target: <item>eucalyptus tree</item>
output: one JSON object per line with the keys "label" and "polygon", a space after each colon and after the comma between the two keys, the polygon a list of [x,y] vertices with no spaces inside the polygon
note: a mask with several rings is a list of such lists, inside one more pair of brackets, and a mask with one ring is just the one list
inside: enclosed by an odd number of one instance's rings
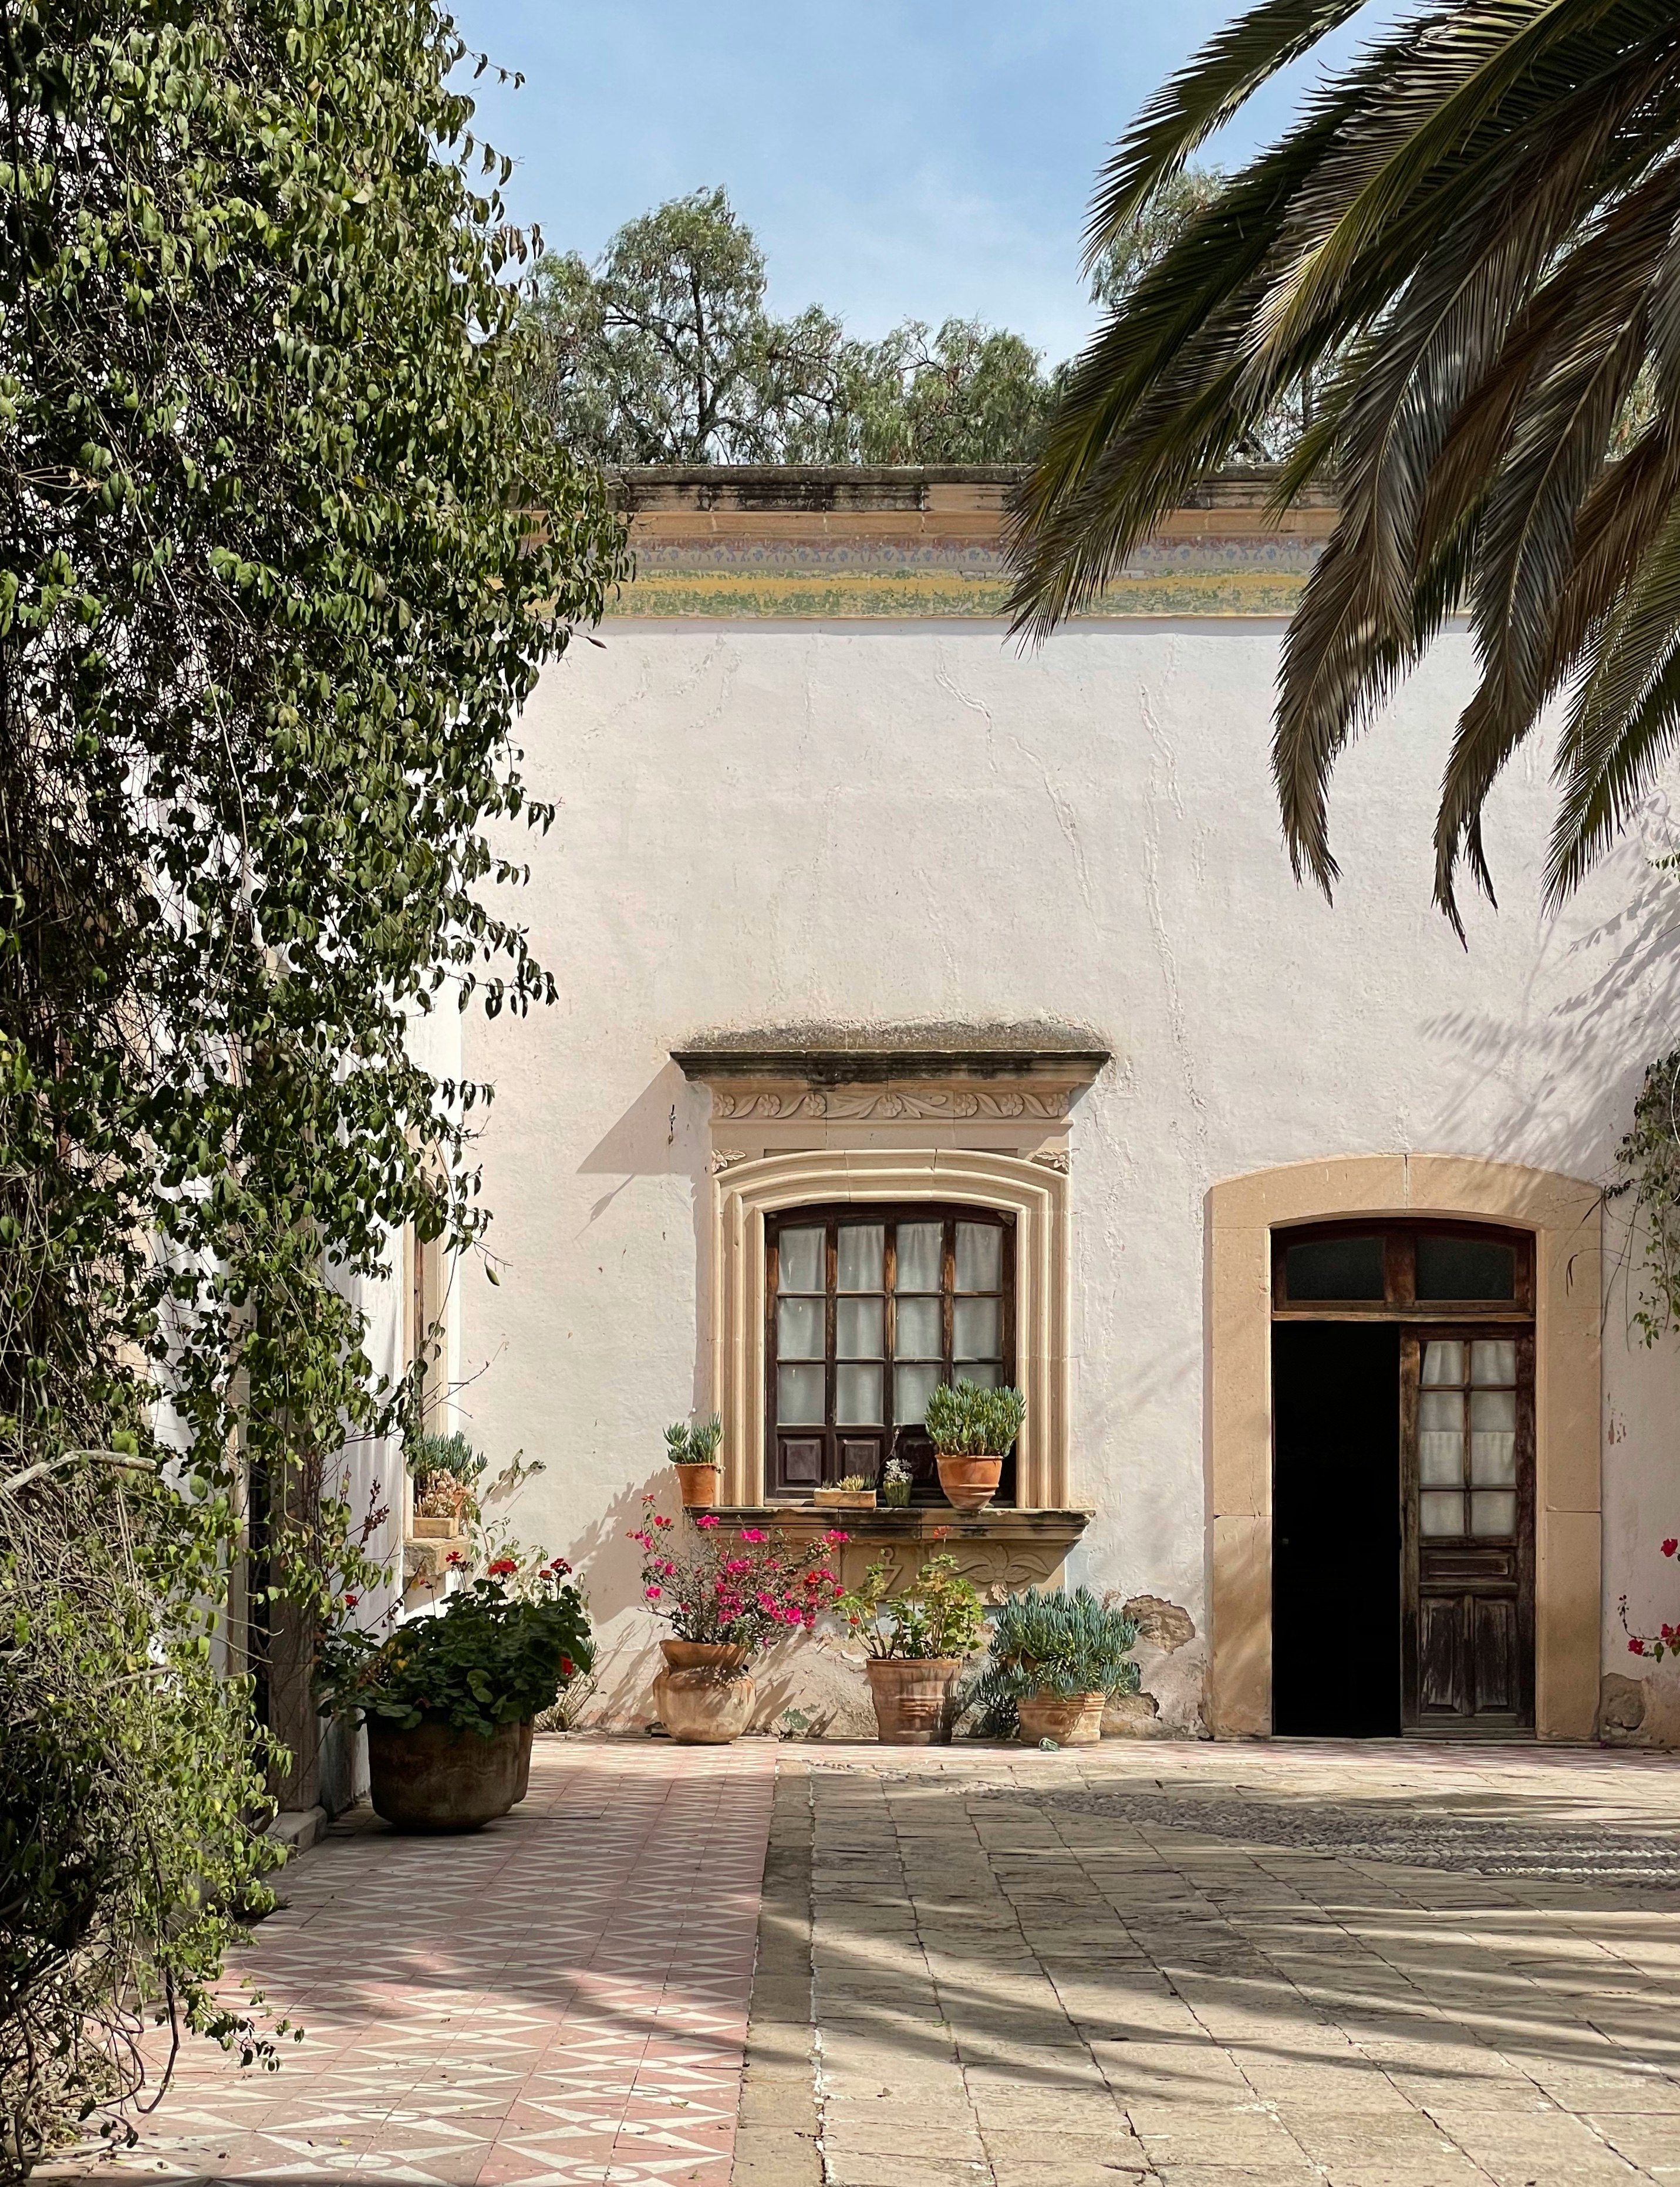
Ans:
{"label": "eucalyptus tree", "polygon": [[[1447,760],[1436,831],[1436,897],[1455,922],[1463,869],[1492,893],[1481,822],[1486,797],[1506,764],[1558,701],[1560,800],[1547,872],[1553,898],[1566,894],[1632,811],[1674,745],[1680,698],[1680,18],[1663,0],[1430,0],[1320,80],[1280,140],[1229,177],[1127,295],[1074,367],[1045,450],[1018,504],[1013,542],[1017,627],[1040,634],[1093,599],[1130,550],[1186,492],[1232,458],[1280,402],[1316,380],[1313,417],[1277,481],[1280,504],[1324,473],[1338,484],[1341,514],[1289,626],[1280,672],[1273,762],[1286,837],[1298,873],[1333,885],[1326,791],[1335,762],[1453,612],[1469,611],[1481,672]],[[1099,182],[1087,237],[1093,261],[1176,188],[1191,155],[1269,79],[1362,13],[1362,0],[1259,0],[1160,91],[1117,147]]]}
{"label": "eucalyptus tree", "polygon": [[[347,1509],[335,1454],[399,1419],[406,1393],[374,1375],[351,1279],[381,1271],[403,1225],[467,1249],[480,1233],[469,1124],[482,1089],[441,1082],[413,1060],[410,1022],[435,1006],[523,1009],[553,992],[496,889],[518,872],[490,828],[549,817],[520,784],[514,720],[537,677],[621,574],[622,540],[599,481],[531,419],[521,239],[503,221],[496,159],[471,138],[460,38],[431,0],[8,0],[0,36],[7,116],[0,150],[0,2172],[25,2168],[87,2105],[132,2089],[132,2010],[149,1990],[226,2040],[256,2040],[210,1993],[222,1944],[263,1864],[250,1824],[262,1785],[249,1681],[214,1682],[211,1626],[233,1562],[244,1467],[267,1481],[271,1554],[259,1576],[306,1621],[329,1616],[362,1567],[370,1512]],[[172,1444],[159,1443],[159,1391],[173,1399]]]}

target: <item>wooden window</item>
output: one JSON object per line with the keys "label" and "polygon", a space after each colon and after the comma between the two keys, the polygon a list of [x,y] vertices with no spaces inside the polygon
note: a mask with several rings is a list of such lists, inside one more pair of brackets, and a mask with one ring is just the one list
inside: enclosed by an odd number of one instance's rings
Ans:
{"label": "wooden window", "polygon": [[[922,1426],[929,1395],[938,1382],[963,1379],[991,1387],[1014,1380],[1014,1232],[1013,1215],[972,1207],[913,1203],[890,1206],[816,1206],[783,1212],[767,1220],[767,1444],[769,1496],[794,1498],[853,1474],[878,1482],[887,1458],[896,1454],[911,1466],[918,1500],[939,1500],[932,1449]],[[997,1502],[1014,1501],[1014,1457],[1007,1463]]]}
{"label": "wooden window", "polygon": [[1391,1225],[1369,1221],[1273,1231],[1273,1314],[1319,1319],[1376,1316],[1392,1318],[1397,1311],[1413,1322],[1492,1319],[1528,1322],[1534,1313],[1532,1238],[1490,1226],[1444,1222]]}

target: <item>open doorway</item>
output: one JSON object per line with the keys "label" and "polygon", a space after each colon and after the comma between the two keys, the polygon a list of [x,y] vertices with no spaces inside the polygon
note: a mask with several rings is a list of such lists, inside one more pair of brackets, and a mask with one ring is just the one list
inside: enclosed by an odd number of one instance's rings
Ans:
{"label": "open doorway", "polygon": [[1274,1483],[1273,1729],[1278,1736],[1397,1737],[1402,1729],[1401,1341],[1397,1327],[1346,1322],[1277,1324],[1273,1331]]}

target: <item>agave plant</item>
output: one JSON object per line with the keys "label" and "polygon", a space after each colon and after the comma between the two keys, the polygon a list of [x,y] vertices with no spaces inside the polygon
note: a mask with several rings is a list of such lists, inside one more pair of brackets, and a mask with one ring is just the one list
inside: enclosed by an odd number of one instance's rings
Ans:
{"label": "agave plant", "polygon": [[1041,1591],[1036,1588],[1006,1599],[993,1614],[989,1662],[964,1704],[978,1711],[978,1729],[986,1735],[1011,1737],[1017,1728],[1019,1703],[1035,1695],[1065,1699],[1094,1693],[1129,1694],[1138,1691],[1141,1675],[1130,1654],[1138,1637],[1136,1623],[1082,1586],[1069,1591]]}
{"label": "agave plant", "polygon": [[663,1433],[671,1464],[715,1464],[722,1436],[722,1425],[720,1415],[714,1414],[705,1420],[692,1424],[678,1422],[668,1426]]}
{"label": "agave plant", "polygon": [[[1627,817],[1674,743],[1680,694],[1680,13],[1669,0],[1431,0],[1320,82],[1282,140],[1222,183],[1077,360],[1043,455],[1018,501],[1013,536],[1017,627],[1039,634],[1095,598],[1129,553],[1198,482],[1242,451],[1290,395],[1312,385],[1314,415],[1274,481],[1280,507],[1327,472],[1338,484],[1340,520],[1307,582],[1284,648],[1274,745],[1274,773],[1295,871],[1332,886],[1326,792],[1334,761],[1454,610],[1469,611],[1481,672],[1447,758],[1436,831],[1437,900],[1457,923],[1456,883],[1464,865],[1492,895],[1481,821],[1490,788],[1553,699],[1564,700],[1556,770],[1562,790],[1547,874],[1553,898],[1566,894]],[[1164,87],[1118,146],[1100,182],[1087,240],[1095,264],[1172,188],[1189,156],[1268,79],[1358,14],[1363,0],[1259,0]]]}

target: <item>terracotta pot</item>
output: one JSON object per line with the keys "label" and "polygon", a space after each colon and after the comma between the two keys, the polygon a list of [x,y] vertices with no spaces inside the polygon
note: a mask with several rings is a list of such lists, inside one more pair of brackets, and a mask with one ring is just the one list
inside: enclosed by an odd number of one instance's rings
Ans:
{"label": "terracotta pot", "polygon": [[527,1719],[520,1724],[519,1762],[514,1804],[523,1801],[528,1793],[532,1747],[535,1728],[534,1719]]}
{"label": "terracotta pot", "polygon": [[961,1659],[883,1660],[870,1658],[865,1663],[881,1743],[922,1745],[949,1742],[955,1685],[961,1669]]}
{"label": "terracotta pot", "polygon": [[876,1508],[877,1494],[875,1490],[849,1491],[834,1488],[818,1488],[812,1491],[812,1501],[820,1507],[858,1510],[873,1510]]}
{"label": "terracotta pot", "polygon": [[1103,1692],[1063,1697],[1042,1694],[1023,1698],[1019,1704],[1020,1730],[1018,1735],[1021,1743],[1033,1745],[1048,1737],[1060,1746],[1080,1746],[1096,1743],[1101,1739],[1103,1713],[1107,1697]]}
{"label": "terracotta pot", "polygon": [[418,1514],[413,1520],[412,1538],[432,1540],[454,1540],[461,1538],[459,1522],[454,1516]]}
{"label": "terracotta pot", "polygon": [[715,1507],[720,1502],[722,1491],[722,1467],[716,1464],[677,1463],[673,1468],[678,1481],[681,1502],[685,1509]]}
{"label": "terracotta pot", "polygon": [[746,1729],[756,1702],[756,1684],[744,1669],[751,1652],[744,1646],[663,1640],[660,1644],[667,1667],[654,1681],[655,1711],[670,1736],[680,1743],[730,1743]]}
{"label": "terracotta pot", "polygon": [[453,1832],[471,1830],[508,1812],[520,1796],[521,1762],[528,1760],[530,1727],[516,1723],[503,1723],[490,1738],[452,1728],[442,1716],[429,1716],[409,1731],[374,1717],[367,1720],[371,1802],[375,1812],[400,1831]]}
{"label": "terracotta pot", "polygon": [[980,1510],[989,1502],[998,1487],[1003,1459],[997,1456],[969,1457],[939,1455],[936,1461],[941,1487],[949,1503],[959,1510]]}

